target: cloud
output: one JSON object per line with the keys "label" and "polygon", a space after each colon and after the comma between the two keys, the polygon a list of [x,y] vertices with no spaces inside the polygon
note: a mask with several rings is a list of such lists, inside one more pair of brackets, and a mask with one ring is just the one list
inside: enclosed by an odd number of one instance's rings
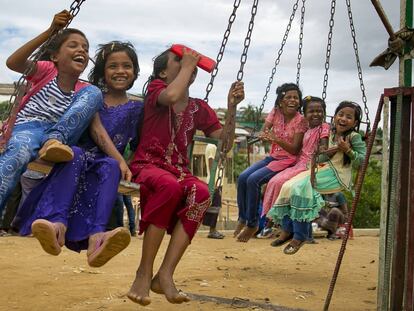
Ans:
{"label": "cloud", "polygon": [[[132,91],[141,92],[142,86],[151,72],[153,57],[165,49],[172,43],[184,43],[213,58],[217,55],[233,6],[233,0],[183,0],[179,1],[157,0],[152,1],[106,0],[85,1],[71,26],[84,30],[91,43],[91,55],[95,51],[97,45],[114,39],[131,41],[138,51],[141,68],[141,74]],[[243,104],[261,105],[268,81],[295,1],[291,0],[262,0],[259,4],[244,74],[246,98]],[[69,6],[71,2],[51,0],[36,1],[2,0],[2,9],[0,13],[0,82],[12,82],[20,77],[5,67],[5,60],[13,51],[48,27],[55,13]],[[374,68],[368,67],[371,60],[387,47],[388,36],[370,1],[353,1],[352,7],[361,64],[372,120],[382,89],[398,85],[397,63],[388,71],[378,67]],[[357,74],[348,17],[344,1],[337,1],[327,93],[328,112],[332,112],[339,101],[346,99],[361,102],[360,84]],[[306,5],[301,76],[301,86],[306,94],[320,95],[322,90],[328,33],[328,25],[331,9],[329,1],[307,1]],[[250,17],[251,1],[243,1],[239,8],[219,71],[209,102],[213,107],[225,107],[228,87],[236,77],[240,64],[240,56]],[[264,111],[269,111],[273,104],[276,86],[289,81],[296,81],[300,7],[303,1],[299,1],[299,7],[277,69]],[[210,77],[207,73],[199,71],[199,75],[190,92],[192,96],[204,97],[205,89]],[[392,1],[383,1],[384,8],[395,30],[399,28],[399,7]]]}

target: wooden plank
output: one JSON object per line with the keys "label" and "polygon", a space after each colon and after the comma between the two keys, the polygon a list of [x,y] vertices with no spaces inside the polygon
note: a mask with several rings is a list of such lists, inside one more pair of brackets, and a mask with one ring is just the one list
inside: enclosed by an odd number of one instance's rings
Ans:
{"label": "wooden plank", "polygon": [[[119,193],[132,196],[133,197],[138,197],[139,195],[139,184],[134,183],[123,180],[121,180],[119,184],[118,191]],[[47,162],[41,162],[36,160],[28,164],[28,169],[46,174],[48,174],[51,170],[53,166],[53,163]]]}

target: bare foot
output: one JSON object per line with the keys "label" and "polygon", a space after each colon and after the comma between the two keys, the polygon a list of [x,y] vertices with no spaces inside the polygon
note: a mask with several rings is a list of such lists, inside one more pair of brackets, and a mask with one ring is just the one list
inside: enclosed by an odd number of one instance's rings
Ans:
{"label": "bare foot", "polygon": [[164,274],[159,272],[153,280],[151,284],[151,289],[155,292],[157,291],[164,294],[167,300],[171,303],[176,304],[180,304],[184,302],[189,302],[190,300],[188,296],[184,293],[178,290],[175,286],[172,276],[169,274]]}
{"label": "bare foot", "polygon": [[246,242],[257,232],[258,228],[259,227],[250,227],[246,226],[243,230],[237,237],[237,241],[240,242]]}
{"label": "bare foot", "polygon": [[150,274],[145,273],[138,270],[136,273],[136,277],[128,293],[127,292],[127,296],[130,300],[143,306],[149,305],[151,302],[151,300],[149,296],[149,292],[151,283],[152,275]]}
{"label": "bare foot", "polygon": [[164,292],[161,287],[158,274],[156,274],[153,278],[151,282],[151,291],[158,294],[164,294]]}
{"label": "bare foot", "polygon": [[238,222],[238,223],[235,230],[233,234],[233,237],[236,238],[244,228],[246,225],[243,223]]}

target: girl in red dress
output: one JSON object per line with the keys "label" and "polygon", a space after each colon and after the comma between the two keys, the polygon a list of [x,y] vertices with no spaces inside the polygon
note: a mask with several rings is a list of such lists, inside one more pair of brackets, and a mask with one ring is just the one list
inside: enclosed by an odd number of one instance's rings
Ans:
{"label": "girl in red dress", "polygon": [[[220,124],[214,110],[203,100],[189,97],[189,87],[196,78],[197,70],[196,66],[200,57],[199,53],[184,48],[182,59],[169,50],[165,51],[154,60],[153,74],[150,78],[145,99],[143,127],[139,145],[131,164],[132,180],[140,184],[141,206],[140,234],[144,232],[142,255],[136,276],[128,295],[131,300],[142,305],[148,305],[151,301],[149,294],[150,288],[154,293],[164,294],[170,303],[180,303],[189,301],[188,297],[176,289],[173,279],[173,275],[177,265],[197,230],[210,203],[210,197],[208,187],[205,183],[192,175],[188,168],[187,147],[191,144],[195,130],[202,130],[206,136],[223,139],[225,146],[232,146],[234,136],[236,105],[244,99],[244,87],[242,82],[233,82],[228,95],[228,111],[224,128]],[[153,264],[165,232],[172,235],[162,263],[157,273],[153,277]]]}

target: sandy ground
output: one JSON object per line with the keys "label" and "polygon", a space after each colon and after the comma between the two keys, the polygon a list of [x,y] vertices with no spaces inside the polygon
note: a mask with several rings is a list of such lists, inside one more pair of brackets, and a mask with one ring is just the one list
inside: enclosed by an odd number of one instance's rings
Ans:
{"label": "sandy ground", "polygon": [[[2,276],[0,302],[0,310],[210,310],[233,310],[237,308],[244,310],[286,310],[275,306],[283,306],[287,308],[309,310],[322,310],[325,298],[341,241],[329,241],[325,239],[316,239],[319,243],[315,245],[305,245],[296,255],[290,256],[284,255],[281,249],[268,246],[271,240],[255,239],[246,244],[236,243],[229,232],[224,240],[206,239],[206,232],[199,232],[178,267],[175,278],[178,287],[186,292],[198,295],[195,300],[183,305],[173,305],[168,303],[162,295],[151,294],[152,304],[146,307],[138,306],[127,299],[126,294],[133,279],[141,251],[142,242],[141,238],[134,238],[128,248],[103,267],[96,269],[87,266],[85,253],[77,254],[66,249],[57,257],[45,254],[34,238],[11,237],[0,237],[0,269]],[[378,237],[357,237],[349,242],[331,304],[330,310],[375,310],[378,261]],[[165,238],[161,250],[163,255],[169,238]],[[205,301],[214,297],[220,302]],[[160,263],[160,255],[155,263],[157,267]]]}

